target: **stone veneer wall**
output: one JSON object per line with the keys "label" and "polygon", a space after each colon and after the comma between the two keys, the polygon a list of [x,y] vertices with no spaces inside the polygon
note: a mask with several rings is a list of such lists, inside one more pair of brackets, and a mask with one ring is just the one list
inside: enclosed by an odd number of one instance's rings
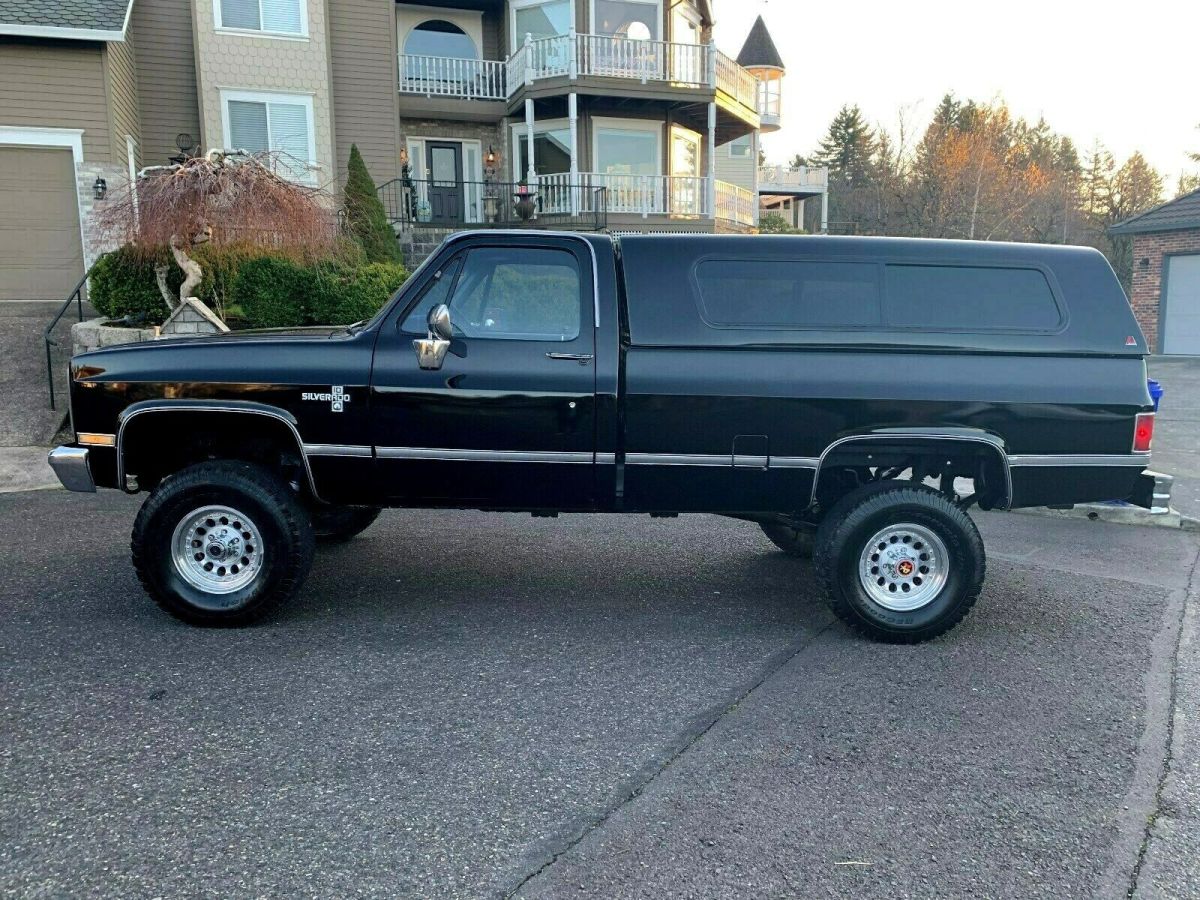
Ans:
{"label": "stone veneer wall", "polygon": [[1158,352],[1159,320],[1164,259],[1168,255],[1184,253],[1200,253],[1200,229],[1181,230],[1133,235],[1133,273],[1131,303],[1136,317],[1147,339],[1151,352]]}
{"label": "stone veneer wall", "polygon": [[317,164],[316,182],[321,186],[334,188],[340,180],[335,157],[331,110],[329,48],[325,3],[321,0],[307,0],[308,38],[278,38],[216,31],[213,0],[195,0],[193,16],[203,149],[225,146],[220,95],[221,89],[306,94],[312,97]]}

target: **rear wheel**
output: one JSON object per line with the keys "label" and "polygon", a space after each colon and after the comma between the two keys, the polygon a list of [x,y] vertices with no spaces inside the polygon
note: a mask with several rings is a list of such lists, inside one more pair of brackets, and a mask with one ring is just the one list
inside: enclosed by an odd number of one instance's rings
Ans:
{"label": "rear wheel", "polygon": [[313,530],[317,540],[322,543],[338,543],[347,541],[364,531],[374,523],[383,510],[376,507],[339,506],[325,506],[312,509]]}
{"label": "rear wheel", "polygon": [[133,563],[143,587],[163,610],[191,624],[210,626],[243,626],[264,617],[295,595],[307,575],[313,556],[313,533],[307,514],[296,495],[279,477],[261,466],[229,459],[195,464],[163,480],[144,503],[135,521],[131,543]]}
{"label": "rear wheel", "polygon": [[799,528],[776,522],[765,522],[759,524],[766,536],[775,546],[788,555],[800,558],[812,558],[815,540],[815,529],[809,528]]}
{"label": "rear wheel", "polygon": [[882,482],[851,492],[832,508],[818,531],[814,556],[816,570],[821,574],[832,610],[843,621],[873,639],[891,643],[919,643],[950,631],[965,617],[977,599],[986,572],[983,542],[972,519],[947,497],[925,486],[898,482]]}

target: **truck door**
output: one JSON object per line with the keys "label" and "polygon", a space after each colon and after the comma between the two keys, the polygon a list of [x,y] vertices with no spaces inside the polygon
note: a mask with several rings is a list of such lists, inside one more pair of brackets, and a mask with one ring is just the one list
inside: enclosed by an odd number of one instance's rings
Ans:
{"label": "truck door", "polygon": [[[563,510],[593,508],[595,495],[595,346],[593,269],[588,245],[570,238],[509,236],[471,238],[457,244],[461,248],[425,271],[410,300],[383,323],[374,358],[371,400],[372,432],[382,490],[395,502],[416,505]],[[439,369],[421,369],[412,341],[426,337],[428,311],[443,303],[449,307],[453,337]]]}

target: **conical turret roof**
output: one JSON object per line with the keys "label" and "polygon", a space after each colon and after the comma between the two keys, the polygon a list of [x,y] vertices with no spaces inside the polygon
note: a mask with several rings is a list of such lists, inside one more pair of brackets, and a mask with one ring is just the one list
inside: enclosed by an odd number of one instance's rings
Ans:
{"label": "conical turret roof", "polygon": [[737,59],[738,64],[746,68],[765,67],[772,67],[785,70],[784,64],[761,14],[756,20]]}

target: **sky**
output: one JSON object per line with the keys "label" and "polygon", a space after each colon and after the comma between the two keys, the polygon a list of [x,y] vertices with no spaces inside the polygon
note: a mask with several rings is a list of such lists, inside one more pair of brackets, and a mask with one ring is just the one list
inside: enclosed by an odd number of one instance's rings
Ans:
{"label": "sky", "polygon": [[1165,176],[1171,189],[1180,172],[1200,169],[1185,156],[1200,149],[1200,0],[992,0],[909,0],[905,3],[856,0],[817,4],[796,0],[713,0],[717,45],[736,56],[757,15],[762,14],[786,64],[782,130],[762,139],[769,163],[781,163],[814,150],[833,116],[844,103],[858,103],[869,121],[896,134],[900,110],[905,109],[918,138],[943,94],[953,91],[959,99],[1005,100],[1014,116],[1036,121],[1042,115],[1056,132],[1072,137],[1083,155],[1099,138],[1120,163],[1137,149]]}

